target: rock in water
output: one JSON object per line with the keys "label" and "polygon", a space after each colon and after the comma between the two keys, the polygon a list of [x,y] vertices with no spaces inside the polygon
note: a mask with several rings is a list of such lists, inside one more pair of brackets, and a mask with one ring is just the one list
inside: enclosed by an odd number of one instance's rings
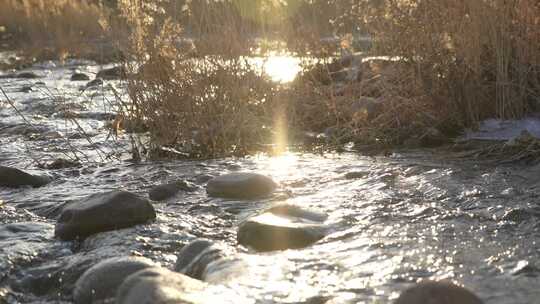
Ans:
{"label": "rock in water", "polygon": [[77,280],[73,295],[75,304],[90,304],[107,299],[114,298],[118,288],[128,276],[143,269],[156,266],[151,260],[143,257],[127,256],[107,259],[97,264],[90,268]]}
{"label": "rock in water", "polygon": [[87,74],[81,73],[73,73],[70,79],[72,81],[86,81],[90,80],[90,78]]}
{"label": "rock in water", "polygon": [[462,287],[453,284],[449,282],[440,282],[429,281],[425,282],[422,282],[411,288],[403,292],[396,301],[395,304],[481,304],[483,303],[478,297],[468,290]]}
{"label": "rock in water", "polygon": [[120,66],[111,68],[107,69],[104,69],[98,72],[96,76],[96,78],[101,78],[106,80],[121,79],[126,79],[127,73],[124,67]]}
{"label": "rock in water", "polygon": [[22,72],[18,74],[17,74],[16,78],[27,79],[32,79],[39,78],[39,76],[33,72]]}
{"label": "rock in water", "polygon": [[179,273],[173,272],[163,268],[155,267],[143,269],[129,276],[121,285],[116,295],[116,304],[148,304],[157,303],[162,304],[171,303],[185,304],[196,303],[211,303],[202,296],[198,294],[206,288],[206,284]]}
{"label": "rock in water", "polygon": [[145,223],[149,220],[155,219],[156,215],[155,210],[148,200],[142,198],[132,193],[124,191],[110,191],[110,192],[95,194],[79,201],[66,206],[59,215],[55,229],[55,235],[61,239],[66,240],[71,240],[79,237],[83,238],[92,234],[100,232],[124,228],[139,224]]}
{"label": "rock in water", "polygon": [[88,88],[100,86],[104,84],[103,80],[100,78],[96,78],[98,79],[95,79],[87,83],[85,87]]}
{"label": "rock in water", "polygon": [[196,188],[184,181],[177,181],[170,183],[156,186],[150,190],[149,195],[149,199],[156,201],[161,201],[169,198],[173,196],[181,190],[188,191],[192,191]]}
{"label": "rock in water", "polygon": [[242,199],[251,199],[268,195],[274,191],[277,186],[275,182],[270,178],[260,174],[252,173],[232,173],[219,176],[209,181],[207,185],[207,193],[211,196],[218,197]]}
{"label": "rock in water", "polygon": [[175,271],[182,273],[196,279],[204,280],[205,272],[207,267],[210,263],[223,257],[221,250],[219,248],[215,247],[213,243],[204,239],[198,239],[186,245],[182,249],[179,253],[175,267]]}
{"label": "rock in water", "polygon": [[302,248],[310,245],[323,238],[326,234],[326,226],[323,225],[326,215],[300,209],[299,207],[285,205],[273,208],[262,214],[249,219],[240,225],[237,235],[237,239],[239,243],[245,246],[250,247],[258,251],[270,251]]}
{"label": "rock in water", "polygon": [[50,180],[48,177],[40,176],[35,176],[15,168],[0,166],[0,186],[10,187],[15,188],[25,186],[40,187],[50,182]]}

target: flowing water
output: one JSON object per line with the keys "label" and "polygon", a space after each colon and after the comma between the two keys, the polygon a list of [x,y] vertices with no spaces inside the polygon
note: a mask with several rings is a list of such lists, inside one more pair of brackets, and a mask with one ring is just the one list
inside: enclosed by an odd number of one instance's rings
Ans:
{"label": "flowing water", "polygon": [[[50,63],[32,68],[40,79],[0,79],[0,85],[12,99],[13,104],[34,127],[29,127],[2,96],[0,107],[0,165],[17,167],[33,173],[48,174],[55,180],[42,188],[0,189],[0,303],[70,303],[73,284],[82,271],[108,257],[134,254],[148,257],[166,267],[171,267],[183,245],[196,238],[207,238],[222,246],[227,255],[241,261],[231,275],[212,274],[213,282],[229,286],[253,303],[390,303],[404,289],[420,279],[449,279],[472,290],[488,303],[540,303],[537,262],[540,254],[540,207],[538,203],[540,167],[513,165],[497,166],[492,163],[454,158],[437,151],[408,151],[385,157],[366,157],[351,153],[321,155],[293,153],[278,157],[255,156],[243,158],[206,161],[169,161],[134,163],[127,160],[129,137],[124,134],[110,134],[106,127],[108,114],[114,111],[114,90],[123,91],[122,83],[109,80],[102,86],[81,90],[87,82],[69,82],[72,70],[78,69],[91,75],[100,68],[88,62],[73,61],[63,65]],[[54,238],[55,217],[63,205],[93,193],[121,188],[146,196],[151,186],[179,179],[189,180],[199,186],[198,191],[179,194],[164,202],[154,204],[158,214],[155,222],[126,229],[96,234],[81,242],[63,242]],[[257,253],[237,244],[236,232],[239,222],[260,211],[283,202],[326,213],[329,225],[328,235],[317,243],[304,249]],[[281,185],[272,197],[263,200],[243,201],[208,198],[203,184],[208,177],[239,170],[259,172],[270,176]],[[81,167],[52,170],[39,169],[35,164],[75,156],[83,160]],[[77,111],[77,121],[65,118],[65,108]],[[344,174],[358,172],[356,179],[345,179]]]}

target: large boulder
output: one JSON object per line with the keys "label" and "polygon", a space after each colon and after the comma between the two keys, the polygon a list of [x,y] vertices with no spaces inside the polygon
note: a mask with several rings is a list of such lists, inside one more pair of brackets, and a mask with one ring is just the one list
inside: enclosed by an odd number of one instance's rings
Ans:
{"label": "large boulder", "polygon": [[198,294],[206,289],[206,284],[179,273],[173,272],[164,268],[155,267],[143,269],[129,276],[121,285],[116,295],[116,304],[160,304],[207,303],[204,298]]}
{"label": "large boulder", "polygon": [[238,242],[243,245],[262,252],[269,251],[303,248],[312,244],[326,236],[327,227],[323,224],[326,219],[326,215],[301,209],[295,206],[285,205],[273,208],[261,214],[251,218],[241,224],[238,230],[237,237]]}
{"label": "large boulder", "polygon": [[275,182],[270,177],[255,173],[246,173],[239,172],[222,175],[214,178],[207,183],[207,192],[209,196],[240,199],[251,199],[266,196],[273,192],[277,186]]}
{"label": "large boulder", "polygon": [[143,269],[156,266],[152,261],[143,257],[125,256],[106,259],[90,268],[77,280],[73,294],[75,304],[91,304],[100,301],[113,298],[118,288],[128,276]]}
{"label": "large boulder", "polygon": [[404,291],[395,302],[395,304],[480,304],[484,303],[474,294],[465,288],[453,284],[449,282],[443,282],[425,281],[427,282],[422,282],[411,288]]}
{"label": "large boulder", "polygon": [[67,205],[61,212],[56,224],[55,231],[55,235],[61,239],[66,240],[71,240],[77,238],[83,238],[92,234],[100,232],[124,228],[143,223],[155,219],[156,215],[155,210],[148,200],[126,191],[111,191],[92,195],[77,202]]}
{"label": "large boulder", "polygon": [[39,187],[45,185],[50,182],[50,178],[43,176],[38,176],[30,174],[18,169],[4,166],[0,166],[0,186],[10,187],[15,188],[25,186]]}

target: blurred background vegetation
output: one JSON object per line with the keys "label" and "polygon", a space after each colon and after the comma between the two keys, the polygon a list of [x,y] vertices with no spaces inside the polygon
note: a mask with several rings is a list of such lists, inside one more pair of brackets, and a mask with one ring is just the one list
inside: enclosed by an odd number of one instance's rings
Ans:
{"label": "blurred background vegetation", "polygon": [[[323,144],[336,148],[353,141],[358,147],[425,146],[444,144],[466,127],[472,127],[485,118],[518,118],[538,111],[540,90],[540,4],[532,0],[480,0],[476,1],[416,0],[150,0],[4,0],[0,14],[0,30],[2,49],[17,49],[27,58],[45,59],[88,58],[103,62],[120,62],[128,72],[127,84],[129,99],[124,116],[143,125],[150,139],[143,149],[151,156],[160,157],[166,150],[189,157],[209,157],[244,154],[290,144]],[[253,57],[269,58],[278,54],[302,60],[302,70],[292,83],[276,83],[250,62]]]}

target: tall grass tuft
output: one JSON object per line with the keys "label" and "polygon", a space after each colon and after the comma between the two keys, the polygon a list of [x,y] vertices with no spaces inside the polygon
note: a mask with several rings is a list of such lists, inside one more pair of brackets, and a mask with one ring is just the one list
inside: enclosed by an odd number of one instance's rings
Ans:
{"label": "tall grass tuft", "polygon": [[56,0],[52,1],[40,0],[3,0],[0,11],[0,24],[9,37],[9,47],[22,50],[28,55],[49,59],[61,59],[68,56],[79,57],[91,57],[97,59],[104,56],[106,60],[111,60],[113,40],[118,42],[121,36],[125,36],[126,28],[122,26],[120,21],[113,17],[113,10],[109,7],[102,5],[100,1],[84,0]]}

